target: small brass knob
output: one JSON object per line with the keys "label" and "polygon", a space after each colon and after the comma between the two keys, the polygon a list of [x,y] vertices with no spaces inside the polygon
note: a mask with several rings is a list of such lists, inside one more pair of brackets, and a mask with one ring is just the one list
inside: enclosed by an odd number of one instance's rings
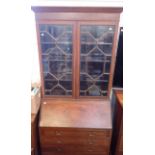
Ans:
{"label": "small brass knob", "polygon": [[57,142],[58,144],[62,143],[59,139]]}
{"label": "small brass knob", "polygon": [[91,141],[88,142],[89,144],[93,144],[93,142]]}
{"label": "small brass knob", "polygon": [[95,135],[93,133],[89,133],[90,138],[91,137]]}
{"label": "small brass knob", "polygon": [[57,148],[57,151],[60,152],[63,150],[61,148]]}
{"label": "small brass knob", "polygon": [[61,135],[61,133],[57,131],[56,130],[56,135],[59,136]]}

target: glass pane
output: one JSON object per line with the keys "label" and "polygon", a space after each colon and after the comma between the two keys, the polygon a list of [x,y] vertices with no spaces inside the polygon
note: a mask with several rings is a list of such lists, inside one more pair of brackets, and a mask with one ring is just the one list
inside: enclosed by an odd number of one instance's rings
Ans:
{"label": "glass pane", "polygon": [[48,73],[44,73],[44,79],[47,80],[51,80],[56,81],[56,79],[52,74]]}
{"label": "glass pane", "polygon": [[66,44],[68,43],[64,44],[66,43],[60,44],[59,42],[58,46],[60,50],[64,50],[62,51],[64,52],[70,56],[72,55],[72,43],[70,43]]}
{"label": "glass pane", "polygon": [[112,48],[112,44],[110,45],[109,45],[105,43],[106,44],[98,44],[98,49],[102,51],[104,54],[108,56],[109,55],[111,55]]}
{"label": "glass pane", "polygon": [[52,80],[45,80],[45,89],[51,89],[51,87],[53,87],[57,85],[57,81],[56,80],[50,81]]}
{"label": "glass pane", "polygon": [[59,37],[58,42],[59,42],[62,43],[60,42],[65,43],[71,43],[72,41],[72,33],[68,32],[70,33],[65,33]]}
{"label": "glass pane", "polygon": [[56,87],[55,86],[53,90],[52,88],[51,94],[54,95],[65,95],[66,93],[66,91],[63,87],[57,86]]}
{"label": "glass pane", "polygon": [[49,33],[45,32],[41,32],[40,35],[40,39],[42,43],[48,43],[56,41],[54,39]]}
{"label": "glass pane", "polygon": [[72,89],[72,75],[71,74],[67,74],[65,75],[61,78],[59,82],[61,85],[62,86],[68,91],[71,91]]}
{"label": "glass pane", "polygon": [[51,49],[55,48],[55,44],[49,43],[42,43],[41,46],[42,53],[46,53],[45,54],[49,52]]}
{"label": "glass pane", "polygon": [[81,54],[87,54],[93,50],[94,50],[94,47],[96,50],[95,46],[96,48],[95,44],[93,45],[94,44],[90,45],[86,43],[81,43]]}
{"label": "glass pane", "polygon": [[114,33],[114,26],[98,25],[84,25],[80,27],[80,36],[81,34],[80,41],[81,44],[80,49],[81,50],[80,57],[80,62],[81,60],[80,67],[80,96],[106,96],[108,91],[109,77],[110,73],[111,59],[112,50]]}
{"label": "glass pane", "polygon": [[44,77],[45,95],[64,95],[71,96],[72,94],[72,51],[73,47],[72,40],[72,26],[68,25],[57,25],[45,24],[41,24],[40,27],[40,36],[42,55],[42,59],[43,71]]}
{"label": "glass pane", "polygon": [[82,32],[81,35],[81,42],[83,43],[90,42],[95,43],[95,39],[91,34],[86,32]]}

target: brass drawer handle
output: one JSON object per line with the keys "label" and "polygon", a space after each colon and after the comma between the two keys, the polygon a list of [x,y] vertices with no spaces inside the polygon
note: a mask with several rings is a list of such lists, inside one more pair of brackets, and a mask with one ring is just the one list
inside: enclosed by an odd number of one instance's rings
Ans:
{"label": "brass drawer handle", "polygon": [[59,140],[56,142],[59,144],[63,143]]}
{"label": "brass drawer handle", "polygon": [[61,133],[57,131],[56,130],[56,135],[59,136],[61,135]]}
{"label": "brass drawer handle", "polygon": [[57,151],[60,152],[63,150],[61,148],[57,148]]}
{"label": "brass drawer handle", "polygon": [[89,141],[88,144],[93,144],[93,142],[91,141]]}
{"label": "brass drawer handle", "polygon": [[95,134],[91,133],[89,133],[90,138],[91,137],[95,136]]}

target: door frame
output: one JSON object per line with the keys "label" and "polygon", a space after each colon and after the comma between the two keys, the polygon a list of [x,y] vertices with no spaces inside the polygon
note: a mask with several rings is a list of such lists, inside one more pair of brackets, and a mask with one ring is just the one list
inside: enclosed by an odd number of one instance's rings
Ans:
{"label": "door frame", "polygon": [[[77,98],[84,98],[101,99],[110,98],[110,95],[112,88],[113,79],[115,66],[116,61],[117,49],[118,38],[119,28],[119,21],[78,21],[77,32],[77,54],[78,52],[77,60],[78,62],[77,63],[79,66],[77,73],[78,74],[76,78],[77,82],[76,83],[76,87],[77,89],[76,94]],[[107,96],[80,96],[80,26],[83,25],[102,25],[100,24],[105,25],[115,26],[114,38],[113,39],[111,58],[110,71],[109,79],[108,90]]]}
{"label": "door frame", "polygon": [[[38,45],[39,64],[40,68],[41,86],[41,94],[43,98],[59,98],[57,97],[66,98],[74,98],[75,96],[75,76],[76,78],[75,71],[75,66],[76,52],[77,54],[76,49],[76,44],[75,46],[76,40],[76,23],[73,21],[59,21],[55,20],[57,21],[45,20],[40,20],[36,21],[36,23],[37,39],[38,37],[37,41]],[[71,96],[55,95],[56,96],[45,95],[45,91],[43,90],[45,90],[43,74],[42,55],[41,57],[42,54],[40,37],[39,25],[42,24],[51,24],[56,25],[54,24],[61,25],[72,25],[73,27],[73,31],[72,42],[73,40],[72,49],[72,94]]]}

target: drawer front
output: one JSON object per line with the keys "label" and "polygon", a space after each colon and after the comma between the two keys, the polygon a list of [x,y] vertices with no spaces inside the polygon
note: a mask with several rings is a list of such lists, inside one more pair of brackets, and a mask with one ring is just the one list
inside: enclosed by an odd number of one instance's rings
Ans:
{"label": "drawer front", "polygon": [[75,153],[77,152],[71,153],[60,153],[46,152],[42,152],[42,154],[40,155],[110,155],[107,153],[96,153],[98,152],[92,153]]}
{"label": "drawer front", "polygon": [[44,137],[49,137],[47,138],[56,137],[54,136],[59,137],[80,137],[78,138],[84,137],[86,138],[90,137],[88,138],[92,137],[90,138],[95,137],[100,138],[102,139],[106,137],[111,137],[111,130],[104,130],[100,131],[102,130],[97,131],[93,130],[67,130],[56,129],[50,128],[40,128],[40,135]]}
{"label": "drawer front", "polygon": [[59,154],[64,155],[62,154],[71,155],[92,155],[108,155],[110,143],[111,141],[111,130],[98,130],[100,131],[94,130],[71,130],[67,130],[48,128],[40,128],[40,135],[41,149],[43,153],[43,155],[55,155]]}
{"label": "drawer front", "polygon": [[42,154],[40,155],[110,155],[107,153],[75,153],[77,152],[71,153],[60,153],[46,152],[42,152]]}
{"label": "drawer front", "polygon": [[79,152],[87,153],[102,152],[106,152],[104,153],[108,152],[108,147],[104,146],[97,145],[95,146],[79,145],[55,145],[51,146],[47,146],[42,148],[42,151],[48,152],[59,153],[64,153]]}
{"label": "drawer front", "polygon": [[54,137],[48,138],[50,137],[45,137],[41,136],[41,145],[45,146],[49,145],[50,147],[50,145],[61,144],[69,145],[74,144],[81,145],[79,144],[84,145],[90,145],[88,146],[97,145],[102,145],[106,146],[109,145],[110,141],[110,139],[108,138],[99,139],[97,138],[91,137],[93,138],[89,137],[91,138],[76,138],[76,139],[72,137],[65,137],[67,138],[61,137]]}

